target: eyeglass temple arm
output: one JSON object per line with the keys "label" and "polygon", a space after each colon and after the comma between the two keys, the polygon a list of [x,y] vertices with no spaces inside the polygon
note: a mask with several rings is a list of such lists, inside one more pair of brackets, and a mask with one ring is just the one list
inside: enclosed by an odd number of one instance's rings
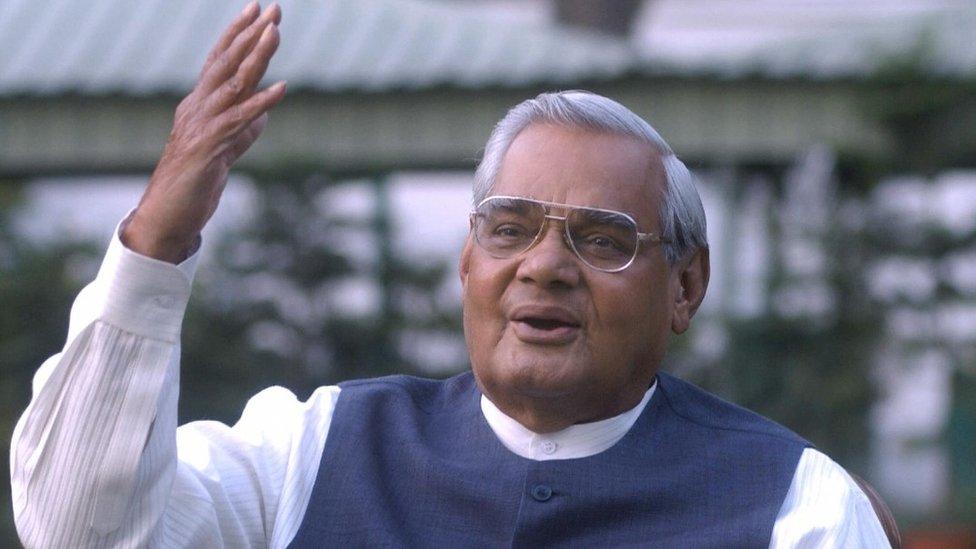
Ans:
{"label": "eyeglass temple arm", "polygon": [[654,233],[643,233],[637,232],[638,238],[641,242],[649,241],[653,243],[671,243],[673,239],[669,239]]}

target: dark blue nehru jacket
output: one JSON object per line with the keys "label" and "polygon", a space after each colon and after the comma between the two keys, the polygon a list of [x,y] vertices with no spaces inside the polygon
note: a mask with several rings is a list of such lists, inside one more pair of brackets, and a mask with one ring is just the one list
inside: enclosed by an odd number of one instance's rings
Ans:
{"label": "dark blue nehru jacket", "polygon": [[658,374],[658,389],[630,431],[615,446],[594,456],[572,460],[530,461],[508,451],[495,436],[481,413],[479,391],[470,372],[442,382],[399,376],[343,383],[310,501],[292,547],[461,547],[618,546],[689,547],[768,547],[774,522],[787,493],[801,453],[808,443],[787,429],[666,374]]}

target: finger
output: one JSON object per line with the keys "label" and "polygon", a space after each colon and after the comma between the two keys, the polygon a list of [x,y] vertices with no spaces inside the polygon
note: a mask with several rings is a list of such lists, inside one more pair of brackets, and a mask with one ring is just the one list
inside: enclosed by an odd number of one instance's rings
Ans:
{"label": "finger", "polygon": [[254,92],[267,69],[271,59],[280,45],[280,35],[277,24],[267,26],[257,45],[250,55],[243,61],[238,71],[244,88],[241,97],[246,98],[250,97]]}
{"label": "finger", "polygon": [[276,25],[271,24],[266,27],[255,47],[241,64],[236,74],[231,77],[207,99],[207,111],[214,114],[218,114],[241,99],[249,98],[254,92],[279,44],[279,34]]}
{"label": "finger", "polygon": [[218,134],[229,137],[234,136],[250,125],[252,121],[264,114],[280,101],[284,96],[286,87],[285,82],[281,81],[253,95],[243,102],[234,105],[218,116],[215,122]]}
{"label": "finger", "polygon": [[210,93],[217,88],[236,72],[241,61],[252,49],[267,25],[274,21],[280,12],[276,5],[272,5],[240,32],[235,35],[229,45],[223,50],[219,52],[200,77],[197,89],[205,95]]}
{"label": "finger", "polygon": [[202,92],[208,94],[215,90],[236,72],[241,62],[255,46],[266,26],[277,23],[280,19],[280,9],[277,4],[272,4],[265,12],[234,38],[232,42],[227,49],[220,53],[205,73],[201,75],[200,88]]}
{"label": "finger", "polygon": [[231,158],[231,162],[235,161],[242,156],[257,139],[263,131],[267,124],[269,114],[265,112],[249,124],[230,144],[228,151]]}
{"label": "finger", "polygon": [[220,37],[217,42],[208,54],[200,73],[200,79],[205,74],[216,59],[228,48],[239,33],[253,23],[260,13],[260,9],[256,0],[251,0],[242,11],[227,28]]}

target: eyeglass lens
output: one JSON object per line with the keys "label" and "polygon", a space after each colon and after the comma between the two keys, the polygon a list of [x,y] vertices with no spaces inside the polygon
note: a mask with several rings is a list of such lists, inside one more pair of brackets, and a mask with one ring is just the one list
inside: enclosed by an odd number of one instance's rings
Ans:
{"label": "eyeglass lens", "polygon": [[[570,209],[566,215],[566,228],[572,247],[581,259],[597,269],[612,270],[621,268],[628,264],[636,254],[638,239],[637,227],[632,220],[623,214],[580,207]],[[492,255],[499,258],[507,258],[521,253],[531,247],[542,230],[546,219],[546,208],[543,204],[529,200],[504,197],[493,197],[482,203],[475,212],[475,235],[479,244]]]}

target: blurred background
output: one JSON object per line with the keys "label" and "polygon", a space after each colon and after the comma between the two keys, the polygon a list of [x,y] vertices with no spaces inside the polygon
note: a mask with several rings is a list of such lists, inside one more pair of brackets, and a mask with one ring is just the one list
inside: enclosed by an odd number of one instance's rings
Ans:
{"label": "blurred background", "polygon": [[[963,0],[283,0],[282,43],[266,80],[288,79],[289,92],[261,139],[239,163],[217,215],[205,233],[203,257],[184,327],[181,421],[210,418],[233,423],[249,396],[270,384],[284,385],[304,399],[317,385],[396,372],[443,377],[468,368],[460,326],[457,256],[467,230],[472,172],[491,127],[511,105],[542,91],[582,87],[617,99],[652,123],[698,175],[709,223],[713,275],[708,297],[690,333],[675,341],[666,368],[787,425],[875,486],[893,509],[911,547],[976,546],[976,42],[976,2]],[[32,371],[63,345],[72,296],[93,277],[114,227],[136,203],[166,139],[176,102],[189,90],[215,37],[243,6],[244,1],[0,0],[0,448],[6,457],[14,424],[29,400]],[[14,545],[7,458],[0,460],[0,546]]]}

